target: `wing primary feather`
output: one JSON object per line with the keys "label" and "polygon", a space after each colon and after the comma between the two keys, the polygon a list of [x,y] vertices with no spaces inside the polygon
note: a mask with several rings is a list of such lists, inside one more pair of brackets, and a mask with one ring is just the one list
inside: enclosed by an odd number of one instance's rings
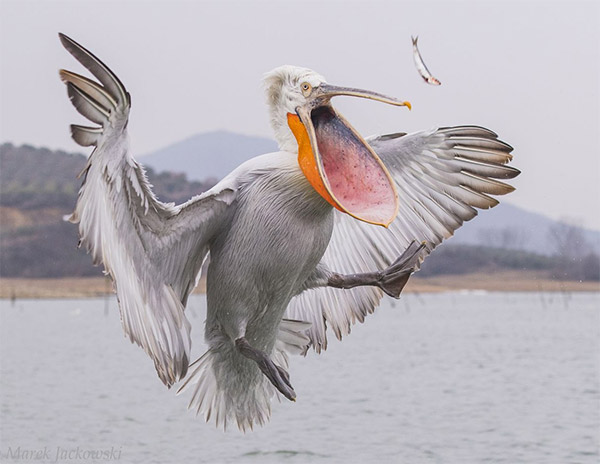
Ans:
{"label": "wing primary feather", "polygon": [[103,132],[102,128],[89,127],[72,124],[70,127],[71,131],[71,135],[75,142],[84,147],[91,146],[97,146],[99,139]]}
{"label": "wing primary feather", "polygon": [[513,167],[499,164],[484,163],[473,160],[469,160],[458,157],[455,159],[455,163],[461,170],[478,175],[478,176],[487,177],[498,179],[511,179],[520,174],[519,170]]}
{"label": "wing primary feather", "polygon": [[88,94],[102,106],[108,110],[112,110],[117,108],[117,103],[109,93],[101,86],[95,82],[83,76],[63,69],[59,70],[59,76],[64,83],[70,82],[77,87],[83,92]]}
{"label": "wing primary feather", "polygon": [[449,137],[449,141],[454,144],[464,146],[482,149],[491,149],[508,152],[513,151],[513,147],[506,143],[496,138],[467,136],[458,136],[454,135]]}
{"label": "wing primary feather", "polygon": [[92,98],[70,82],[67,82],[67,86],[68,94],[73,104],[79,113],[93,122],[103,125],[109,117],[110,115],[109,111],[101,106],[101,105]]}
{"label": "wing primary feather", "polygon": [[460,176],[461,185],[466,186],[475,191],[486,194],[503,195],[514,191],[514,187],[510,185],[491,179],[479,176],[472,173],[463,171]]}
{"label": "wing primary feather", "polygon": [[497,138],[499,135],[489,129],[480,126],[470,125],[466,125],[464,126],[440,127],[437,132],[447,135],[452,135],[473,136],[477,137],[480,136],[487,137],[491,136]]}
{"label": "wing primary feather", "polygon": [[504,164],[512,160],[512,154],[503,151],[488,149],[481,149],[456,145],[451,150],[454,155],[457,156],[476,161],[491,163]]}
{"label": "wing primary feather", "polygon": [[104,63],[88,50],[66,35],[59,33],[59,37],[64,47],[102,83],[112,97],[121,106],[128,106],[131,104],[129,95],[124,86],[115,74]]}

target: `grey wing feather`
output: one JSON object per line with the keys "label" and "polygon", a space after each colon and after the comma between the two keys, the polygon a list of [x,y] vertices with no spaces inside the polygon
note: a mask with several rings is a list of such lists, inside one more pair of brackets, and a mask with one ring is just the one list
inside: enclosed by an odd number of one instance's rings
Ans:
{"label": "grey wing feather", "polygon": [[75,142],[82,146],[86,147],[91,146],[95,146],[99,143],[99,138],[102,134],[102,128],[90,127],[78,125],[74,124],[70,126],[71,130],[71,135]]}
{"label": "grey wing feather", "polygon": [[95,76],[106,89],[107,93],[112,96],[113,100],[122,107],[131,105],[130,97],[124,86],[115,74],[99,59],[89,51],[67,36],[59,32],[59,37],[64,47],[84,66]]}
{"label": "grey wing feather", "polygon": [[105,272],[113,279],[118,298],[123,327],[130,340],[141,346],[153,360],[159,377],[168,386],[184,377],[188,369],[190,346],[190,325],[184,313],[184,305],[197,280],[202,263],[208,251],[208,241],[218,228],[224,211],[232,203],[236,193],[235,179],[230,179],[211,190],[178,207],[158,201],[151,190],[143,169],[128,152],[127,124],[130,106],[129,94],[111,70],[86,49],[64,35],[59,36],[69,52],[94,74],[102,85],[68,71],[61,71],[61,77],[66,84],[73,103],[80,112],[102,127],[71,126],[73,139],[82,146],[96,146],[84,169],[85,177],[71,221],[79,224],[81,242],[91,254],[95,263],[104,263]]}
{"label": "grey wing feather", "polygon": [[108,111],[112,108],[116,108],[118,104],[114,99],[102,86],[91,80],[83,76],[64,70],[59,70],[59,76],[64,83],[70,82],[75,86],[80,89]]}
{"label": "grey wing feather", "polygon": [[[486,209],[495,206],[499,202],[490,195],[502,195],[512,191],[513,187],[500,181],[517,177],[519,170],[505,165],[512,159],[510,145],[498,140],[495,132],[476,126],[459,126],[405,135],[377,136],[366,139],[389,170],[396,183],[400,205],[398,216],[387,229],[358,221],[348,215],[335,211],[335,224],[331,241],[320,264],[325,269],[344,274],[369,272],[389,266],[413,241],[427,243],[420,261],[445,239],[449,238],[462,224],[478,214],[475,208]],[[362,322],[367,314],[372,313],[378,305],[383,293],[376,287],[361,287],[345,290],[328,287],[318,287],[307,290],[294,298],[287,309],[287,317],[309,321],[313,324],[308,331],[313,348],[318,352],[327,347],[326,329],[329,324],[338,339],[350,333],[352,325],[357,321]]]}
{"label": "grey wing feather", "polygon": [[70,82],[67,82],[68,95],[78,112],[88,119],[98,124],[102,124],[109,118],[110,114],[109,110],[105,109],[89,95],[87,94]]}

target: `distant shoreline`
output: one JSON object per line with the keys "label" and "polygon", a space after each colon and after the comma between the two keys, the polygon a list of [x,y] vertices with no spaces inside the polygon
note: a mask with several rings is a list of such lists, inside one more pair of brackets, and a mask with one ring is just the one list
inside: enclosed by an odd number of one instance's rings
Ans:
{"label": "distant shoreline", "polygon": [[[491,274],[487,273],[480,273],[457,275],[445,275],[425,278],[415,275],[409,281],[403,293],[432,293],[468,290],[481,290],[493,292],[600,292],[600,282],[559,281],[550,279],[543,273],[536,273],[521,271],[505,271]],[[100,277],[74,277],[53,279],[0,278],[0,299],[31,299],[88,298],[101,297],[113,294],[112,285],[108,278]],[[193,293],[204,293],[205,287],[203,279]]]}

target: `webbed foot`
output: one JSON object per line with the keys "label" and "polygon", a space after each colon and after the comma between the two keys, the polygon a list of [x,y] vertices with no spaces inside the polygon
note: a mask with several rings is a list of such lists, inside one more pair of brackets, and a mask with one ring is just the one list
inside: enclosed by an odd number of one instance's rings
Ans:
{"label": "webbed foot", "polygon": [[425,248],[425,242],[418,244],[414,240],[397,260],[384,270],[377,273],[377,286],[382,289],[385,293],[394,298],[399,298],[401,293],[409,278],[415,270],[420,258],[422,250]]}

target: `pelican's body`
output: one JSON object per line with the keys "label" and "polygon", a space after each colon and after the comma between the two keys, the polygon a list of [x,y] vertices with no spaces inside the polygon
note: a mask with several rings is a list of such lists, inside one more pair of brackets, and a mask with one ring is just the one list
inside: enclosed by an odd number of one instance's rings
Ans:
{"label": "pelican's body", "polygon": [[256,347],[264,351],[270,351],[275,339],[274,335],[291,298],[299,293],[323,256],[331,237],[333,226],[333,208],[316,193],[302,173],[293,155],[285,151],[260,157],[247,163],[255,169],[262,166],[262,171],[248,174],[250,178],[243,180],[239,188],[239,200],[210,245],[210,261],[207,276],[207,300],[208,308],[206,333],[224,332],[235,340],[245,333],[247,338],[258,341]]}
{"label": "pelican's body", "polygon": [[[314,271],[329,243],[333,227],[333,208],[318,195],[304,177],[294,157],[286,151],[262,156],[242,165],[241,170],[251,169],[242,176],[239,188],[239,201],[225,219],[210,245],[210,261],[207,274],[207,312],[205,335],[212,356],[205,361],[213,363],[211,372],[204,372],[205,365],[201,363],[199,372],[189,378],[213,383],[212,370],[222,373],[220,390],[210,384],[205,387],[217,395],[216,403],[223,402],[222,409],[228,409],[222,396],[238,397],[238,406],[244,411],[252,411],[258,403],[262,406],[247,418],[238,414],[238,422],[243,427],[255,421],[261,423],[268,418],[268,405],[273,392],[268,381],[252,361],[239,354],[232,341],[244,336],[256,349],[272,354],[284,313],[292,297],[301,292],[307,280]],[[308,324],[298,323],[297,332],[306,329]],[[298,333],[297,338],[303,345],[309,341]],[[278,362],[285,366],[286,360],[282,358]],[[294,330],[294,323],[289,321],[290,329]]]}
{"label": "pelican's body", "polygon": [[[287,372],[288,354],[305,353],[311,346],[318,352],[327,347],[327,326],[340,338],[350,332],[351,325],[373,311],[384,293],[397,298],[409,278],[427,254],[464,222],[476,216],[475,208],[490,208],[498,202],[487,194],[506,194],[513,188],[495,179],[513,178],[520,172],[507,166],[512,148],[487,129],[471,126],[442,128],[408,135],[401,133],[363,139],[330,104],[332,96],[345,95],[374,99],[402,107],[410,104],[372,92],[332,86],[314,71],[288,65],[267,74],[265,84],[272,123],[281,151],[249,160],[208,191],[181,205],[163,204],[154,197],[143,170],[128,152],[127,124],[130,106],[130,94],[110,69],[82,46],[61,34],[63,45],[98,78],[101,84],[68,71],[60,71],[76,110],[101,127],[71,126],[73,138],[82,146],[96,146],[84,171],[85,177],[71,221],[79,224],[81,242],[114,280],[125,333],[143,348],[153,360],[160,379],[168,386],[188,376],[181,389],[192,390],[190,406],[223,426],[233,419],[242,430],[269,419],[271,398],[278,393],[293,401],[296,395]],[[206,339],[209,350],[188,370],[191,346],[190,325],[183,311],[208,254]]]}

